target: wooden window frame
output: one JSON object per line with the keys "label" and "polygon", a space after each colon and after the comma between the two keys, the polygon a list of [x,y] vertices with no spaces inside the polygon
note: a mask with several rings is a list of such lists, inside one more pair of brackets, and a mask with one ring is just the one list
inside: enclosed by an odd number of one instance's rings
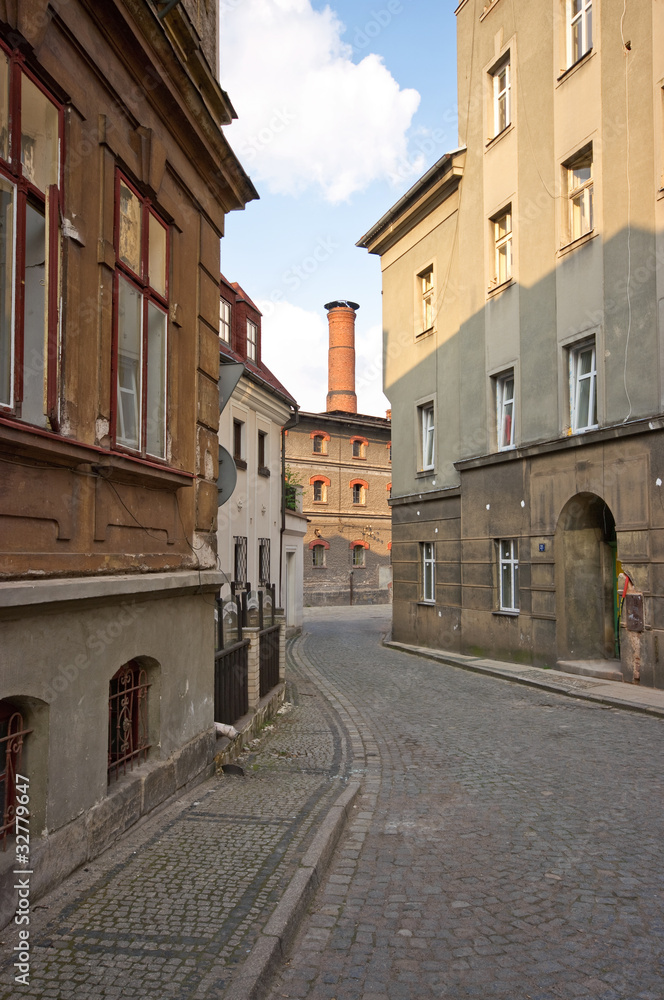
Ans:
{"label": "wooden window frame", "polygon": [[[113,341],[111,375],[111,434],[114,447],[150,460],[166,461],[168,446],[168,425],[169,329],[170,325],[169,311],[171,236],[169,227],[162,216],[156,211],[149,197],[142,195],[137,187],[122,170],[116,168],[114,188],[114,245],[116,258],[113,289]],[[118,440],[119,292],[121,279],[139,294],[141,302],[141,333],[140,388],[138,394],[138,448]],[[162,454],[155,454],[147,448],[148,420],[148,338],[149,334],[148,311],[150,306],[156,307],[165,316],[165,324],[163,404],[164,413]],[[120,190],[123,183],[139,201],[141,208],[141,234],[139,272],[134,271],[132,267],[120,259]],[[149,266],[149,225],[151,216],[165,231],[165,242],[164,281],[165,291],[163,295],[150,283]]]}
{"label": "wooden window frame", "polygon": [[[8,158],[0,157],[0,177],[13,188],[13,205],[11,258],[13,267],[11,317],[7,339],[8,353],[7,360],[8,398],[3,400],[0,386],[0,413],[55,432],[59,432],[59,396],[58,389],[60,370],[59,308],[60,282],[60,219],[63,213],[64,168],[65,156],[64,131],[64,110],[61,103],[26,65],[23,55],[0,41],[0,53],[7,58],[8,110],[9,117],[7,142]],[[45,218],[45,280],[46,350],[43,358],[44,420],[38,424],[25,418],[21,409],[25,398],[25,277],[26,219],[28,204]],[[57,184],[51,184],[43,191],[30,181],[24,173],[21,157],[22,145],[22,82],[24,78],[37,88],[53,106],[57,112],[58,143]]]}

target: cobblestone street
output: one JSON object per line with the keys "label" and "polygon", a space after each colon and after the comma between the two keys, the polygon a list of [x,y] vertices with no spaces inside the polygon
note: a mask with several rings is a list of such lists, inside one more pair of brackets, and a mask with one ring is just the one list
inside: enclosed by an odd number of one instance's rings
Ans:
{"label": "cobblestone street", "polygon": [[497,680],[378,647],[380,631],[388,622],[372,609],[365,619],[330,610],[318,613],[292,651],[298,665],[311,664],[310,674],[361,743],[363,756],[354,767],[365,772],[362,798],[288,964],[271,990],[270,1000],[286,997],[322,1000],[413,1000],[425,997],[539,1000],[586,997],[596,1000],[655,1000],[664,996],[664,878],[661,870],[663,721]]}
{"label": "cobblestone street", "polygon": [[264,994],[271,1000],[419,1000],[430,997],[520,1000],[659,1000],[664,994],[664,877],[661,863],[664,720],[481,675],[380,645],[389,627],[389,608],[310,610],[304,635],[290,643],[290,709],[241,758],[247,776],[213,778],[127,834],[121,843],[74,874],[61,888],[33,905],[30,987],[15,986],[11,966],[16,927],[1,931],[0,998],[199,1000],[238,995],[238,977],[339,793],[356,779],[362,784],[350,819],[291,952]]}

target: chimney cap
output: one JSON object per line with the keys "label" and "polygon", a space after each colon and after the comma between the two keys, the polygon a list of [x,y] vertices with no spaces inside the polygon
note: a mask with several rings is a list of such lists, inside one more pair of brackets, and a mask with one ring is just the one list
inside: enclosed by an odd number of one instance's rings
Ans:
{"label": "chimney cap", "polygon": [[347,300],[335,300],[325,304],[324,308],[328,311],[335,308],[348,308],[356,312],[360,307],[357,303]]}

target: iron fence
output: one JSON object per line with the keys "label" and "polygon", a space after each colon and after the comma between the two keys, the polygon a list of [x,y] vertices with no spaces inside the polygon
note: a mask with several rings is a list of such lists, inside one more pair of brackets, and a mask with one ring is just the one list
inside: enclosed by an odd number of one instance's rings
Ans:
{"label": "iron fence", "polygon": [[261,631],[259,635],[260,677],[260,697],[267,695],[279,682],[279,636],[280,630],[279,625],[274,625]]}
{"label": "iron fence", "polygon": [[0,708],[0,799],[1,813],[0,840],[5,851],[7,836],[14,834],[16,825],[16,780],[21,768],[22,751],[24,739],[32,731],[25,728],[21,713],[17,711],[3,712]]}

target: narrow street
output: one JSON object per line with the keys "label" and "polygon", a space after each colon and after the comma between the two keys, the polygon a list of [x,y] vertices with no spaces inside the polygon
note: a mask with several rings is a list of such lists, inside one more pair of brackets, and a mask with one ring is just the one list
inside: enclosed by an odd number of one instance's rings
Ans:
{"label": "narrow street", "polygon": [[425,997],[539,1000],[586,997],[596,1000],[655,1000],[664,994],[664,879],[661,865],[663,724],[659,720],[468,673],[379,647],[380,634],[389,624],[381,609],[366,609],[366,615],[331,609],[317,613],[291,651],[299,674],[313,678],[338,711],[358,750],[352,770],[365,776],[357,812],[300,935],[295,951],[272,989],[270,1000],[284,997],[347,1000],[413,1000]]}
{"label": "narrow street", "polygon": [[208,1000],[242,996],[244,968],[342,790],[360,782],[360,794],[308,913],[301,910],[300,936],[272,980],[256,980],[258,995],[274,1000],[419,1000],[438,997],[519,1000],[659,1000],[664,993],[664,898],[661,869],[663,720],[449,667],[380,644],[389,627],[388,607],[310,609],[303,634],[289,645],[289,709],[240,758],[245,777],[215,776],[133,829],[110,850],[78,871],[56,891],[36,902],[31,917],[31,975],[29,987],[15,987],[11,964],[16,928],[1,931],[0,998]]}

